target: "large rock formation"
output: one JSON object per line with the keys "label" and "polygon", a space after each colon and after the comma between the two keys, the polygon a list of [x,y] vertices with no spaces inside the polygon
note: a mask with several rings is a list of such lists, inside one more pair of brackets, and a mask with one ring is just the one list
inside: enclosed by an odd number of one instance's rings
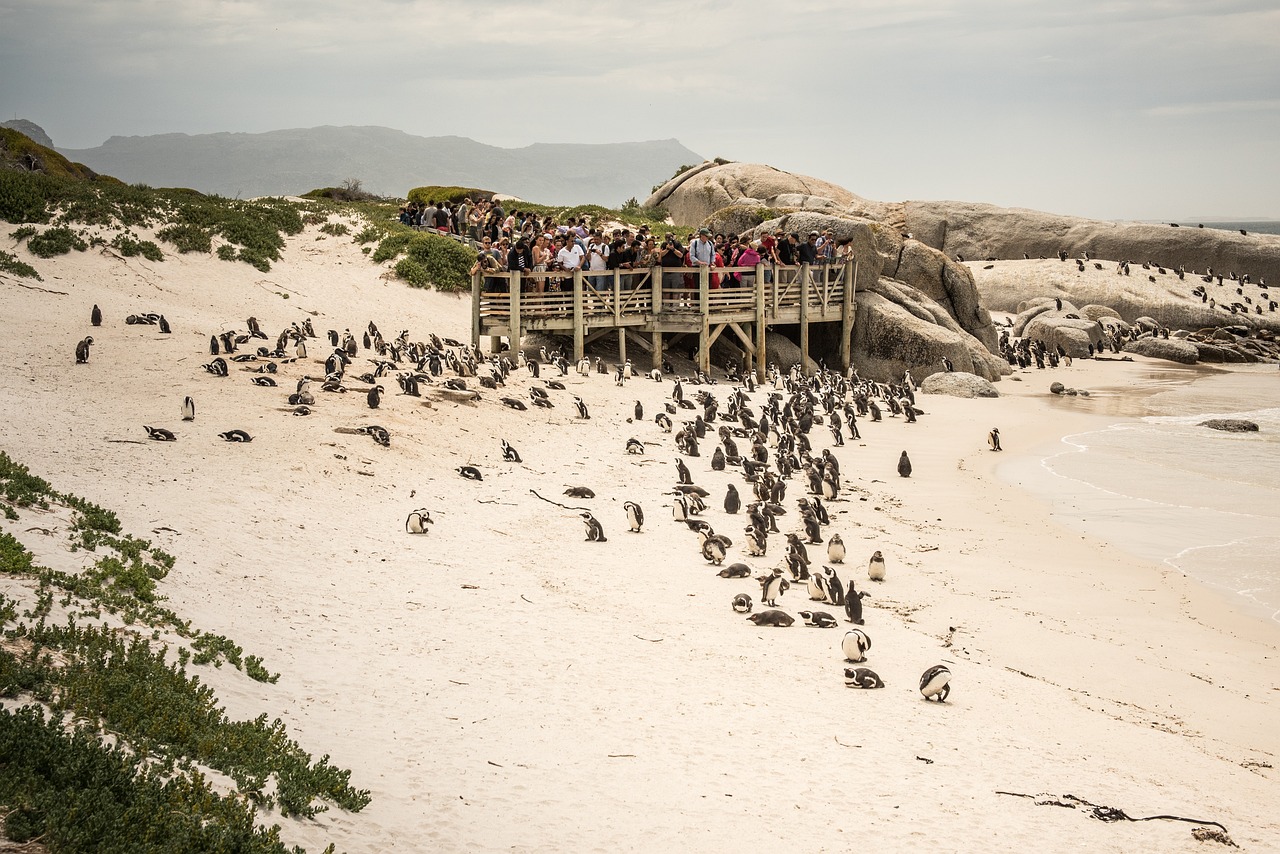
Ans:
{"label": "large rock formation", "polygon": [[1068,302],[1062,302],[1059,309],[1056,299],[1042,298],[1018,304],[1019,312],[1010,331],[1013,336],[1041,341],[1051,349],[1061,348],[1066,354],[1074,358],[1083,358],[1089,356],[1091,345],[1095,350],[1103,337],[1103,329],[1099,322],[1089,319]]}
{"label": "large rock formation", "polygon": [[1198,352],[1196,346],[1190,342],[1173,339],[1161,339],[1150,337],[1143,337],[1127,342],[1122,348],[1124,352],[1186,364],[1195,364],[1198,359]]}
{"label": "large rock formation", "polygon": [[922,394],[940,394],[971,399],[975,397],[992,398],[999,397],[999,392],[989,381],[973,374],[958,372],[941,372],[930,375],[919,387]]}

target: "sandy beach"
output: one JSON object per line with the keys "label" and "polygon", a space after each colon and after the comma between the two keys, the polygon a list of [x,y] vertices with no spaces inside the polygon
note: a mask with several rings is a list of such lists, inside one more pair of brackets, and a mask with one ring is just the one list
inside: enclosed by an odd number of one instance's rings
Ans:
{"label": "sandy beach", "polygon": [[[407,287],[370,262],[348,238],[325,237],[309,226],[268,273],[206,257],[169,255],[160,264],[95,249],[46,261],[8,247],[44,276],[39,284],[0,277],[0,400],[6,414],[0,448],[58,487],[116,510],[125,526],[179,558],[160,589],[176,612],[262,656],[280,682],[260,685],[227,668],[202,671],[233,717],[279,716],[306,749],[352,771],[352,785],[372,790],[372,803],[359,814],[333,808],[312,821],[279,820],[287,843],[346,851],[1019,851],[1182,852],[1217,850],[1181,821],[1108,822],[1017,794],[1117,807],[1134,818],[1166,814],[1220,822],[1243,851],[1279,851],[1280,626],[1253,607],[1131,547],[1131,533],[1069,523],[1042,461],[1064,438],[1150,414],[1146,401],[1205,374],[1168,363],[1077,360],[1068,368],[1018,372],[998,383],[998,400],[918,395],[919,421],[858,422],[863,439],[835,449],[845,487],[822,534],[840,533],[850,552],[838,575],[859,583],[881,691],[846,688],[840,628],[757,628],[729,608],[735,593],[761,593],[754,579],[723,579],[700,555],[697,535],[671,517],[676,449],[651,419],[671,396],[672,382],[568,374],[550,409],[509,410],[497,400],[544,384],[522,371],[475,403],[397,395],[393,378],[380,410],[369,410],[363,393],[317,394],[313,415],[295,418],[283,401],[299,376],[323,374],[326,341],[312,341],[308,361],[280,366],[278,389],[255,387],[235,366],[225,379],[205,373],[209,337],[257,317],[268,335],[309,316],[321,337],[329,329],[469,338],[470,300]],[[728,483],[748,495],[740,471],[711,472],[711,438],[688,467],[710,494],[705,518],[756,575],[783,564],[785,541],[772,536],[767,557],[744,557],[744,517],[720,509]],[[922,671],[943,662],[954,674],[946,703],[925,702],[916,688]],[[778,601],[781,611],[828,610],[796,584]],[[34,550],[43,547],[27,513],[0,526]],[[609,540],[588,543],[579,514],[539,498],[593,511]],[[174,333],[123,324],[126,314],[164,312]],[[423,537],[405,534],[406,515],[427,507],[435,522]],[[797,530],[798,477],[789,483],[782,531]],[[335,428],[387,427],[390,448]],[[623,501],[644,507],[644,532],[628,533]],[[96,339],[89,364],[73,365],[74,345],[88,333]],[[174,430],[176,443],[145,442],[144,423]],[[888,579],[867,581],[867,559],[883,551]],[[1049,395],[1052,381],[1094,392],[1088,399]],[[236,428],[253,434],[252,444],[224,444],[216,434]],[[183,396],[196,399],[196,421],[179,420]],[[500,439],[518,448],[524,463],[503,462]],[[991,453],[984,437],[998,425],[1005,451]],[[908,480],[894,469],[904,449],[915,467]],[[824,427],[811,433],[815,452],[832,445]],[[589,501],[562,495],[572,485],[595,490]],[[1275,376],[1242,379],[1265,395]],[[624,453],[631,436],[647,443],[644,456]],[[479,467],[483,481],[459,478],[460,465]],[[586,401],[592,418],[579,419],[571,394]],[[22,582],[1,578],[0,591],[17,596]],[[823,546],[809,546],[815,566],[826,563]],[[92,304],[106,319],[90,333]],[[362,349],[352,373],[370,369]],[[730,385],[705,387],[723,401]],[[630,421],[637,400],[647,417]]]}

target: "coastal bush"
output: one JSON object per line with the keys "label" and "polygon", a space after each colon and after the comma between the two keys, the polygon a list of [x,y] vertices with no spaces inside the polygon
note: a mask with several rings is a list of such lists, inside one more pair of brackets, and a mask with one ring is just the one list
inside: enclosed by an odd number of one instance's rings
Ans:
{"label": "coastal bush", "polygon": [[421,265],[428,279],[439,291],[456,291],[469,289],[471,284],[469,271],[476,258],[476,252],[453,239],[424,232],[414,236],[406,248],[407,258]]}
{"label": "coastal bush", "polygon": [[20,242],[33,236],[39,233],[39,230],[30,225],[24,225],[11,232],[10,237],[15,241]]}
{"label": "coastal bush", "polygon": [[350,229],[346,224],[338,222],[329,222],[320,227],[320,231],[333,236],[342,236],[350,233]]}
{"label": "coastal bush", "polygon": [[399,260],[394,267],[394,271],[398,277],[413,287],[422,288],[429,288],[432,283],[424,265],[413,259],[406,257]]}
{"label": "coastal bush", "polygon": [[68,253],[73,249],[83,251],[88,248],[88,244],[78,235],[70,229],[64,226],[56,226],[31,237],[28,241],[28,250],[39,257],[48,258]]}
{"label": "coastal bush", "polygon": [[411,189],[407,196],[408,201],[422,205],[432,201],[439,202],[447,201],[455,205],[469,198],[473,201],[490,200],[495,192],[483,189],[451,186],[424,186]]}
{"label": "coastal bush", "polygon": [[26,278],[32,278],[38,281],[43,281],[37,270],[10,253],[0,250],[0,272]]}
{"label": "coastal bush", "polygon": [[378,246],[373,252],[372,259],[375,263],[381,263],[396,258],[402,254],[417,233],[405,226],[401,226],[381,239]]}
{"label": "coastal bush", "polygon": [[218,258],[225,261],[232,261],[236,260],[238,254],[237,249],[233,244],[224,244],[219,246],[216,253]]}
{"label": "coastal bush", "polygon": [[133,236],[125,233],[120,233],[110,242],[123,256],[130,257],[141,255],[148,260],[157,262],[165,260],[163,254],[159,247],[154,242],[147,240],[139,240]]}
{"label": "coastal bush", "polygon": [[157,232],[157,237],[175,247],[179,253],[198,252],[207,253],[212,251],[212,240],[210,232],[201,226],[189,223],[176,223],[164,227]]}

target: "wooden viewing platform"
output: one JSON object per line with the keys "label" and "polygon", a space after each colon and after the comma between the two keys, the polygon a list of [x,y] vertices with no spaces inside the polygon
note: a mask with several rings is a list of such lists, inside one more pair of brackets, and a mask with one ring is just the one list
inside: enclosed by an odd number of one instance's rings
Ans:
{"label": "wooden viewing platform", "polygon": [[[801,352],[807,357],[809,350],[809,323],[842,323],[840,355],[842,369],[850,367],[850,341],[854,323],[857,260],[841,264],[702,268],[660,267],[638,270],[524,272],[477,272],[473,278],[472,343],[478,347],[481,337],[490,335],[492,351],[500,348],[499,337],[508,337],[514,350],[524,333],[541,332],[573,335],[573,360],[582,360],[586,345],[616,330],[620,360],[626,360],[628,338],[651,354],[653,367],[661,367],[664,349],[686,335],[698,335],[698,366],[709,373],[711,346],[727,328],[754,361],[758,376],[763,379],[767,362],[765,332],[773,324],[799,324]],[[521,290],[530,282],[544,282],[544,292]],[[560,291],[549,291],[551,280],[562,280]],[[711,275],[720,275],[721,287],[711,288]],[[730,278],[733,273],[743,274],[741,285]]]}

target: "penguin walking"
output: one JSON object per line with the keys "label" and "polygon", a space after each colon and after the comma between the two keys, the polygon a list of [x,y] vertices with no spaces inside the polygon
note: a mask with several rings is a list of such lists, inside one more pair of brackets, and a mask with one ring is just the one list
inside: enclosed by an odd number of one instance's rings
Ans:
{"label": "penguin walking", "polygon": [[630,531],[637,533],[641,532],[641,529],[644,522],[644,517],[642,509],[636,502],[628,501],[624,503],[623,507],[626,512]]}
{"label": "penguin walking", "polygon": [[927,669],[922,675],[920,683],[920,691],[926,700],[935,699],[939,702],[944,702],[949,695],[951,675],[949,669],[944,665],[939,664]]}
{"label": "penguin walking", "polygon": [[192,397],[185,396],[182,405],[182,421],[194,421],[195,417],[195,405]]}
{"label": "penguin walking", "polygon": [[837,533],[830,536],[827,545],[828,559],[833,563],[839,564],[844,562],[846,551],[843,541],[840,535]]}
{"label": "penguin walking", "polygon": [[574,396],[573,400],[578,412],[580,418],[585,419],[590,419],[588,408],[580,396]]}
{"label": "penguin walking", "polygon": [[589,511],[585,511],[580,514],[584,522],[586,530],[586,540],[594,542],[607,542],[602,526],[596,518]]}
{"label": "penguin walking", "polygon": [[405,524],[407,532],[413,534],[423,534],[427,533],[426,525],[435,523],[426,509],[418,509],[410,513],[407,518]]}
{"label": "penguin walking", "polygon": [[377,385],[370,389],[367,395],[367,403],[369,408],[374,409],[378,409],[380,405],[382,395],[384,392],[384,386]]}
{"label": "penguin walking", "polygon": [[886,572],[885,561],[881,551],[876,550],[870,559],[868,567],[868,576],[870,580],[879,582],[885,580]]}
{"label": "penguin walking", "polygon": [[841,648],[846,660],[852,663],[859,663],[866,660],[866,654],[871,647],[871,640],[864,630],[858,629],[850,629],[842,639]]}
{"label": "penguin walking", "polygon": [[75,352],[75,364],[85,364],[89,361],[90,345],[94,344],[94,340],[91,336],[83,339],[76,345]]}
{"label": "penguin walking", "polygon": [[988,433],[987,440],[992,451],[1001,451],[1002,449],[1000,443],[999,428],[994,428]]}
{"label": "penguin walking", "polygon": [[94,304],[91,311],[91,325],[95,327],[100,327],[102,322],[102,314],[98,305]]}
{"label": "penguin walking", "polygon": [[900,476],[904,478],[910,478],[912,471],[912,466],[910,460],[906,451],[904,449],[899,459],[897,470]]}
{"label": "penguin walking", "polygon": [[516,449],[504,439],[501,442],[502,453],[505,461],[517,463],[522,463],[522,458]]}

